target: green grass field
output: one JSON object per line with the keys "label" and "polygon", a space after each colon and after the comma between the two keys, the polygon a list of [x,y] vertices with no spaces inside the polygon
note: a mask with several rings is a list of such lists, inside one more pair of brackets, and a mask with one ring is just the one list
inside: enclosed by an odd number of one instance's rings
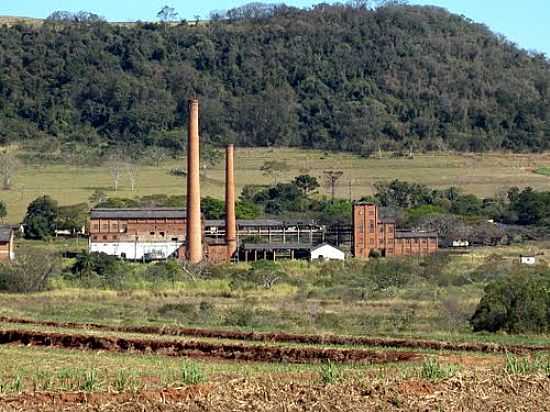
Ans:
{"label": "green grass field", "polygon": [[[528,185],[538,189],[547,189],[550,183],[548,177],[534,172],[539,167],[550,166],[550,154],[538,155],[509,155],[497,154],[475,155],[419,155],[412,159],[397,158],[367,159],[349,154],[285,148],[272,149],[262,148],[245,148],[236,150],[236,181],[239,189],[248,184],[267,184],[272,182],[271,178],[262,175],[260,168],[267,160],[286,160],[290,169],[279,177],[279,181],[287,181],[300,174],[310,174],[321,178],[326,169],[342,170],[345,175],[337,182],[336,197],[356,199],[373,192],[373,183],[396,178],[426,184],[436,189],[453,185],[463,188],[466,192],[484,196],[494,195],[498,191],[513,186],[524,187]],[[15,223],[21,220],[30,201],[43,194],[50,195],[62,205],[85,202],[96,189],[105,190],[110,196],[132,197],[158,193],[185,194],[185,178],[169,175],[171,169],[185,166],[185,159],[165,161],[158,167],[142,166],[138,174],[136,190],[131,193],[128,178],[123,176],[117,194],[112,189],[112,179],[108,167],[79,167],[69,165],[27,166],[18,172],[12,190],[0,192],[0,199],[8,204],[8,222]],[[203,177],[202,195],[224,198],[224,165],[221,161]],[[329,188],[323,187],[320,194],[327,194]]]}

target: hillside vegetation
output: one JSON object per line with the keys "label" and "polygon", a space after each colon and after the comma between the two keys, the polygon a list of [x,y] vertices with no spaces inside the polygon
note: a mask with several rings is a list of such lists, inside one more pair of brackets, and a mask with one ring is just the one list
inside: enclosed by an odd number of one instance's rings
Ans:
{"label": "hillside vegetation", "polygon": [[[515,186],[522,188],[529,186],[539,190],[548,190],[548,177],[530,171],[539,167],[550,167],[550,155],[497,155],[493,154],[475,155],[418,155],[414,159],[396,158],[366,159],[349,154],[293,149],[238,148],[236,152],[236,176],[237,192],[241,193],[244,186],[256,184],[267,185],[274,183],[274,179],[261,173],[262,165],[274,159],[286,159],[289,168],[278,176],[278,182],[290,182],[298,175],[309,174],[316,177],[322,184],[319,190],[319,195],[330,196],[330,190],[325,181],[323,172],[338,166],[344,173],[334,189],[336,197],[342,199],[357,199],[375,193],[374,183],[382,181],[387,182],[397,179],[424,184],[437,189],[442,189],[452,186],[460,187],[466,193],[484,197],[495,197],[497,193]],[[183,167],[185,159],[163,161],[158,164],[140,164],[134,192],[125,173],[116,192],[113,187],[113,181],[110,166],[90,166],[54,164],[38,165],[22,168],[14,178],[12,190],[0,191],[0,200],[7,205],[8,215],[5,221],[12,223],[21,222],[29,203],[44,193],[59,201],[60,206],[86,202],[96,190],[105,191],[109,197],[131,198],[156,194],[185,195],[185,177],[172,175],[171,170]],[[219,162],[207,171],[207,176],[203,176],[201,188],[202,195],[223,199],[224,187],[224,162]]]}
{"label": "hillside vegetation", "polygon": [[203,137],[213,143],[231,142],[253,146],[291,145],[328,149],[342,149],[365,155],[377,150],[445,150],[480,151],[498,149],[535,151],[547,149],[550,132],[550,66],[546,57],[522,50],[483,26],[439,8],[389,4],[378,8],[322,4],[308,10],[279,6],[237,9],[200,26],[141,23],[129,28],[103,22],[85,23],[47,21],[42,25],[4,25],[0,30],[0,144],[50,139],[54,151],[68,142],[86,147],[119,144],[157,145],[180,150],[183,141],[187,97],[200,96]]}

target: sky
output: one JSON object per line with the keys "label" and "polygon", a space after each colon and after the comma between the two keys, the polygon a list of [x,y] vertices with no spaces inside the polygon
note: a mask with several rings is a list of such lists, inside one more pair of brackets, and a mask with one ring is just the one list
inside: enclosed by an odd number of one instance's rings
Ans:
{"label": "sky", "polygon": [[[542,52],[550,57],[550,0],[524,0],[520,2],[515,0],[409,0],[409,4],[432,5],[443,7],[454,13],[462,14],[477,22],[486,24],[490,29],[505,36],[522,48]],[[210,11],[223,10],[249,3],[254,0],[204,0],[200,1],[180,0],[98,0],[91,2],[87,0],[0,0],[0,15],[21,16],[43,18],[49,15],[52,11],[59,10],[75,11],[84,10],[103,16],[110,21],[147,21],[156,20],[156,14],[166,4],[175,8],[181,18],[191,19],[198,14],[204,19],[208,18]],[[301,7],[306,7],[323,2],[332,2],[332,0],[286,0],[285,4]],[[267,0],[266,3],[277,3],[279,0]]]}

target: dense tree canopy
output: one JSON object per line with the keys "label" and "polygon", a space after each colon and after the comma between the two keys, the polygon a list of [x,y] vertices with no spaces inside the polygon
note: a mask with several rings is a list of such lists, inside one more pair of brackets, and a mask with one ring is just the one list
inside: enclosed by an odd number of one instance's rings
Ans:
{"label": "dense tree canopy", "polygon": [[392,2],[373,10],[360,0],[352,5],[318,5],[309,10],[278,6],[237,9],[220,15],[205,25],[138,23],[132,27],[108,24],[98,19],[52,18],[39,27],[15,26],[0,29],[0,144],[42,137],[61,145],[78,143],[101,150],[102,144],[159,146],[180,150],[186,117],[186,98],[197,95],[201,98],[202,136],[214,144],[233,142],[242,145],[298,145],[308,147],[349,150],[366,155],[380,148],[388,150],[451,149],[479,151],[492,149],[533,150],[547,149],[550,132],[550,65],[544,56],[523,51],[481,25],[438,8],[401,5]]}

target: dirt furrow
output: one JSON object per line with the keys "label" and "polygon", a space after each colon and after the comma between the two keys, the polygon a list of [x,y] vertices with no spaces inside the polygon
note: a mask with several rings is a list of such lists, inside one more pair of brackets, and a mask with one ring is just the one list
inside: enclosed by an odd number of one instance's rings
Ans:
{"label": "dirt furrow", "polygon": [[156,353],[171,356],[200,357],[242,361],[278,362],[297,363],[313,363],[327,361],[342,363],[382,363],[407,361],[419,359],[420,355],[416,353],[395,351],[383,352],[355,349],[276,347],[278,346],[233,344],[220,344],[196,341],[175,341],[144,339],[132,339],[61,333],[54,333],[20,330],[0,330],[0,344],[18,343],[26,345],[111,351],[112,352],[125,352],[129,351],[147,353]]}
{"label": "dirt furrow", "polygon": [[45,321],[0,317],[0,322],[5,323],[39,325],[51,327],[74,329],[90,329],[115,332],[143,334],[225,339],[260,342],[273,342],[326,345],[353,345],[419,349],[491,353],[506,353],[521,354],[540,351],[550,351],[550,345],[504,345],[491,343],[471,342],[460,343],[443,341],[396,338],[382,338],[362,336],[324,335],[311,335],[293,334],[281,332],[249,332],[194,328],[146,326],[114,326],[101,324]]}

